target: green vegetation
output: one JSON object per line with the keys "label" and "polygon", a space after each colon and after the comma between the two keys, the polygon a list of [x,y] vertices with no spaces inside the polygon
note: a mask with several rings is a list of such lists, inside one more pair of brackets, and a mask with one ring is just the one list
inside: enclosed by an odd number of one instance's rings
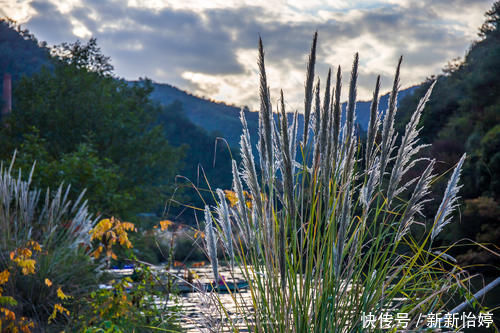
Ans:
{"label": "green vegetation", "polygon": [[[184,204],[202,206],[202,201],[190,182],[196,185],[204,183],[205,177],[215,186],[227,188],[230,184],[230,171],[223,172],[219,170],[230,170],[231,158],[237,158],[238,152],[230,151],[224,141],[196,126],[184,116],[183,105],[174,100],[171,105],[163,106],[151,100],[154,85],[147,79],[132,83],[113,77],[110,60],[99,51],[95,38],[86,43],[63,44],[50,50],[33,36],[7,21],[1,21],[2,45],[7,48],[0,74],[13,70],[14,78],[13,112],[4,121],[7,125],[0,129],[3,144],[0,150],[0,159],[9,160],[17,148],[16,167],[21,167],[25,174],[34,162],[38,162],[33,181],[41,188],[58,186],[61,181],[71,185],[71,197],[86,189],[91,209],[105,215],[113,215],[137,221],[136,213],[162,215],[166,209],[185,223],[194,224],[194,215],[185,211]],[[33,61],[24,63],[23,52],[31,52]],[[176,174],[187,178],[175,179]],[[206,195],[205,200],[211,201],[210,196]],[[167,202],[175,194],[173,202]]]}
{"label": "green vegetation", "polygon": [[[97,286],[97,277],[94,270],[99,266],[90,257],[90,231],[94,222],[86,203],[80,195],[76,201],[68,200],[69,188],[59,187],[55,192],[39,190],[31,185],[31,174],[27,181],[22,181],[20,174],[16,179],[11,168],[2,164],[0,172],[0,230],[0,272],[4,272],[7,276],[1,283],[0,307],[7,306],[14,316],[8,317],[4,311],[0,317],[0,325],[9,331],[7,323],[20,327],[31,324],[37,327],[45,327],[56,304],[62,303],[56,289],[60,288],[74,297],[81,297]],[[61,328],[60,321],[54,325]],[[4,302],[10,298],[10,302]]]}
{"label": "green vegetation", "polygon": [[35,159],[38,164],[34,177],[35,185],[43,188],[48,186],[53,187],[62,181],[71,184],[74,195],[86,188],[93,209],[103,214],[129,217],[136,213],[158,209],[166,199],[172,188],[174,176],[179,169],[182,150],[172,147],[164,137],[162,127],[155,124],[161,110],[148,99],[151,87],[130,86],[110,75],[111,68],[107,58],[102,56],[93,39],[86,45],[62,45],[58,50],[59,58],[52,58],[53,69],[45,68],[30,77],[23,77],[15,86],[13,109],[0,133],[3,143],[1,155],[5,161],[15,149],[19,149],[17,163],[25,171]]}
{"label": "green vegetation", "polygon": [[[497,253],[500,242],[500,215],[495,213],[500,209],[500,83],[498,79],[500,75],[500,2],[496,2],[486,14],[486,21],[480,29],[480,40],[474,43],[463,60],[455,60],[448,65],[443,74],[430,79],[417,89],[413,95],[402,100],[399,111],[398,129],[402,132],[404,124],[433,80],[437,81],[432,96],[424,111],[421,122],[423,128],[421,133],[422,141],[433,145],[423,156],[437,159],[436,170],[441,173],[450,169],[458,160],[463,153],[467,152],[469,157],[464,164],[463,177],[464,186],[461,192],[466,207],[462,212],[462,221],[444,237],[444,241],[449,242],[464,238],[468,244],[472,240],[481,243]],[[455,254],[468,253],[457,257],[463,265],[473,265],[469,268],[473,270],[479,269],[496,275],[500,267],[500,258],[484,248],[472,245],[454,250]],[[443,189],[445,184],[442,180],[435,187]]]}
{"label": "green vegetation", "polygon": [[[471,285],[475,277],[460,264],[489,264],[488,271],[498,260],[500,201],[500,94],[498,81],[500,65],[500,2],[495,3],[480,31],[481,40],[473,45],[463,62],[452,63],[442,75],[425,83],[397,107],[401,58],[397,67],[392,90],[386,99],[379,96],[380,76],[377,81],[367,120],[366,142],[357,135],[355,120],[359,57],[355,54],[346,107],[341,104],[341,68],[326,78],[323,99],[315,76],[316,34],[307,67],[303,121],[286,113],[283,91],[275,115],[271,108],[262,41],[259,46],[261,112],[241,111],[239,126],[234,125],[234,112],[206,121],[209,128],[227,124],[231,144],[241,129],[239,153],[234,151],[215,132],[208,133],[188,120],[202,113],[182,101],[169,100],[166,106],[152,100],[156,87],[147,79],[132,83],[114,77],[109,59],[101,53],[94,38],[87,43],[63,44],[51,50],[9,21],[0,21],[0,28],[8,32],[0,50],[6,53],[0,72],[14,71],[14,111],[2,120],[0,159],[11,163],[0,168],[0,331],[49,331],[118,332],[179,331],[180,309],[172,305],[173,278],[143,261],[168,262],[163,268],[186,267],[181,261],[205,259],[193,246],[205,241],[217,288],[224,289],[225,279],[219,275],[219,260],[243,273],[251,295],[250,305],[230,294],[249,331],[270,332],[351,332],[367,330],[366,318],[377,318],[409,314],[399,329],[423,329],[430,323],[419,319],[419,314],[448,313],[460,301],[469,300],[476,314],[490,312],[475,299]],[[133,262],[135,270],[131,277],[108,276],[107,267]],[[224,324],[237,331],[224,303],[212,293]],[[204,231],[193,229],[196,207],[204,207]],[[459,238],[469,238],[482,243],[480,248],[448,245]],[[32,60],[16,63],[11,61],[15,54],[35,54]],[[465,199],[461,223],[456,223],[459,194]],[[187,270],[186,281],[196,275]],[[176,216],[174,222],[159,217]],[[98,283],[107,283],[109,289],[100,288]]]}
{"label": "green vegetation", "polygon": [[[117,248],[133,248],[127,234],[136,230],[134,224],[113,219],[104,219],[97,223],[90,213],[82,192],[74,203],[69,198],[70,189],[60,186],[56,192],[42,191],[31,185],[32,174],[23,182],[20,172],[18,178],[13,177],[13,160],[9,168],[2,166],[0,170],[0,227],[2,231],[0,235],[0,331],[5,332],[71,331],[88,332],[149,332],[151,327],[178,331],[176,324],[180,310],[171,304],[167,305],[169,300],[175,301],[169,278],[162,284],[161,275],[146,264],[138,262],[134,255],[116,257]],[[127,259],[136,265],[133,277],[123,278],[110,276],[102,270],[114,259]],[[99,288],[99,282],[111,285],[109,289]],[[158,303],[157,299],[165,301]]]}
{"label": "green vegetation", "polygon": [[[420,215],[429,198],[431,184],[439,177],[433,173],[436,160],[427,161],[423,172],[416,169],[416,156],[424,146],[419,142],[420,122],[424,107],[431,95],[433,84],[411,115],[399,145],[393,138],[401,59],[398,64],[388,108],[381,124],[378,105],[380,76],[377,80],[373,98],[366,145],[364,152],[355,133],[355,112],[358,53],[354,56],[345,126],[341,128],[341,68],[337,71],[335,87],[331,83],[331,70],[326,80],[324,98],[320,98],[319,84],[313,89],[316,42],[315,34],[307,68],[304,119],[318,119],[304,124],[304,132],[309,134],[302,142],[287,119],[283,91],[280,100],[278,125],[274,126],[264,60],[263,45],[259,45],[260,88],[261,108],[259,126],[259,156],[262,173],[258,176],[245,115],[242,111],[241,167],[233,160],[233,194],[217,190],[218,202],[216,207],[205,206],[205,241],[213,269],[214,281],[223,288],[225,282],[218,274],[218,244],[222,242],[226,259],[241,271],[249,283],[251,301],[247,304],[236,296],[232,298],[237,307],[252,306],[255,312],[241,312],[249,330],[263,332],[359,332],[382,326],[382,316],[396,317],[400,314],[408,314],[408,322],[402,325],[392,324],[387,328],[419,330],[431,325],[429,321],[419,320],[419,314],[446,313],[452,309],[453,294],[471,299],[470,290],[465,284],[472,278],[449,256],[449,248],[436,245],[438,234],[457,228],[452,215],[458,199],[461,170],[466,158],[464,154],[448,177],[446,189],[439,193],[441,205],[433,212],[432,224],[426,229],[420,223]],[[243,185],[250,191],[251,203],[247,203]],[[378,321],[372,325],[366,323],[367,316]],[[228,316],[224,304],[219,303],[221,312]],[[412,170],[417,172],[416,178],[407,179]],[[228,320],[227,326],[235,331],[234,323]]]}

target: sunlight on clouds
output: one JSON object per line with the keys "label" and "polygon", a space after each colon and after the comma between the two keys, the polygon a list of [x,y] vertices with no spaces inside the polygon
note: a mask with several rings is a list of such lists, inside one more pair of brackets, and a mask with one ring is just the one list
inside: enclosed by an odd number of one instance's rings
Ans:
{"label": "sunlight on clouds", "polygon": [[167,1],[159,0],[129,0],[127,4],[128,7],[132,7],[150,9],[159,10],[163,8],[168,7]]}
{"label": "sunlight on clouds", "polygon": [[249,83],[247,78],[236,75],[224,75],[218,76],[192,72],[184,72],[181,77],[193,84],[195,88],[193,93],[218,101],[223,101],[227,103],[234,103],[238,105],[244,105],[253,100],[255,95],[255,91],[249,91],[244,87],[249,88]]}
{"label": "sunlight on clouds", "polygon": [[[182,78],[188,81],[195,87],[193,92],[199,95],[208,96],[213,99],[239,105],[246,105],[252,110],[258,110],[259,104],[255,97],[258,96],[259,86],[259,78],[257,62],[257,50],[237,50],[238,61],[245,66],[244,74],[215,75],[186,71],[182,73]],[[300,110],[303,103],[302,91],[297,91],[297,88],[303,87],[305,80],[304,68],[296,68],[294,64],[285,59],[278,64],[267,61],[266,72],[270,86],[271,98],[271,103],[276,106],[280,95],[280,90],[283,89],[287,108],[291,111],[298,109]]]}
{"label": "sunlight on clouds", "polygon": [[83,39],[87,38],[92,36],[92,32],[84,25],[79,21],[73,18],[70,21],[73,26],[72,33],[76,36]]}
{"label": "sunlight on clouds", "polygon": [[331,10],[348,10],[356,8],[365,8],[370,7],[382,4],[386,1],[368,0],[311,0],[307,1],[301,0],[286,0],[287,5],[291,6],[300,10],[324,10],[326,9]]}
{"label": "sunlight on clouds", "polygon": [[[382,93],[390,89],[397,60],[402,53],[406,57],[402,64],[401,88],[420,83],[428,76],[440,73],[446,62],[458,56],[463,56],[470,42],[477,39],[477,32],[484,19],[484,12],[490,8],[493,0],[419,0],[213,0],[116,0],[112,1],[92,0],[37,0],[38,7],[33,1],[0,0],[0,11],[23,23],[37,16],[43,17],[43,3],[50,3],[72,27],[71,32],[79,38],[85,39],[95,34],[101,42],[103,52],[111,55],[120,66],[116,66],[116,73],[130,79],[149,75],[158,82],[170,83],[199,95],[239,105],[248,105],[253,111],[258,109],[259,75],[257,65],[256,39],[259,33],[271,44],[266,49],[266,66],[273,106],[277,104],[280,88],[284,91],[287,109],[303,109],[305,71],[311,36],[317,28],[319,37],[316,73],[321,79],[322,94],[329,65],[334,72],[340,63],[342,69],[344,86],[342,100],[346,99],[354,53],[359,51],[360,59],[358,97],[361,101],[370,99],[377,74],[382,76]],[[181,33],[177,29],[187,18],[189,22]],[[137,63],[137,59],[149,58],[147,63]]]}
{"label": "sunlight on clouds", "polygon": [[129,0],[127,5],[130,7],[153,9],[158,10],[164,8],[169,8],[187,10],[198,12],[208,9],[221,8],[234,8],[251,5],[254,6],[268,6],[271,2],[262,0],[249,1],[229,0],[216,0],[212,1],[200,0],[186,0],[182,1],[172,0]]}
{"label": "sunlight on clouds", "polygon": [[67,13],[71,12],[72,9],[76,7],[83,6],[83,5],[80,0],[66,0],[62,1],[58,0],[51,0],[50,2],[54,5],[55,5],[58,10],[63,14],[67,14]]}
{"label": "sunlight on clouds", "polygon": [[24,23],[30,19],[36,12],[31,6],[31,0],[25,0],[27,1],[20,0],[16,1],[0,0],[0,17],[8,17],[20,23]]}

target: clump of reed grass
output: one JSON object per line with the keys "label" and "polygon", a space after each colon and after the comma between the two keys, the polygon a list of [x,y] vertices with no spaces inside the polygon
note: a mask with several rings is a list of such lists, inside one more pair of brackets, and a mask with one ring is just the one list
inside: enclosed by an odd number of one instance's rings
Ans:
{"label": "clump of reed grass", "polygon": [[[10,165],[0,164],[0,271],[13,266],[8,254],[17,249],[22,248],[33,241],[40,245],[41,251],[36,260],[34,275],[13,274],[8,284],[2,286],[5,294],[14,296],[18,303],[12,310],[19,316],[26,316],[35,322],[37,329],[43,330],[55,304],[61,301],[43,282],[48,279],[55,285],[76,297],[83,295],[97,287],[96,271],[98,263],[90,259],[91,245],[89,232],[97,221],[89,211],[83,192],[73,201],[69,198],[70,186],[61,185],[54,191],[47,189],[43,191],[32,186],[32,177],[35,163],[28,177],[23,179],[21,172],[14,172],[13,167],[15,159],[15,153]],[[51,325],[59,328],[59,324],[64,325],[63,321]]]}
{"label": "clump of reed grass", "polygon": [[[451,220],[458,196],[460,173],[465,154],[455,168],[432,226],[428,230],[414,226],[427,220],[421,215],[429,196],[435,162],[416,158],[419,151],[426,146],[419,142],[419,121],[427,101],[431,98],[432,86],[420,102],[409,122],[399,144],[394,130],[402,57],[398,61],[387,110],[383,117],[379,107],[380,76],[376,78],[366,143],[362,144],[355,129],[356,113],[356,92],[359,57],[356,52],[351,72],[348,103],[345,120],[342,125],[340,104],[342,69],[338,66],[335,84],[329,69],[321,101],[320,82],[315,73],[317,34],[315,33],[307,66],[305,89],[303,138],[297,137],[297,114],[290,126],[285,108],[285,94],[282,90],[277,107],[278,124],[273,114],[264,60],[263,42],[259,39],[260,99],[258,154],[262,173],[258,174],[244,113],[240,115],[243,127],[240,144],[242,162],[239,168],[233,160],[233,188],[239,202],[234,209],[227,209],[225,199],[219,192],[218,213],[219,228],[223,229],[225,249],[249,282],[253,309],[246,322],[250,330],[264,332],[350,332],[363,330],[363,314],[378,316],[387,312],[394,315],[398,312],[414,314],[444,311],[448,298],[460,287],[466,276],[459,266],[445,259],[447,250],[435,252],[431,243]],[[216,241],[214,242],[212,219],[208,205],[205,210],[207,226],[207,243],[217,281]],[[406,181],[408,172],[417,166],[417,162],[426,163],[419,177]],[[417,322],[418,315],[412,315],[407,328],[419,329],[425,326],[425,321]],[[244,186],[250,191],[252,205],[245,205]],[[230,221],[234,224],[231,240],[228,233]]]}

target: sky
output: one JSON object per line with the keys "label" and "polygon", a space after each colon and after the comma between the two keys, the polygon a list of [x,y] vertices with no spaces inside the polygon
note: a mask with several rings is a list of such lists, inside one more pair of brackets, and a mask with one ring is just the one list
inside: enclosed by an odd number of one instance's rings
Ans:
{"label": "sky", "polygon": [[355,52],[359,52],[360,62],[358,84],[358,99],[369,100],[377,75],[381,75],[383,92],[389,91],[399,55],[403,55],[401,86],[405,88],[422,82],[429,76],[439,74],[449,61],[464,56],[471,43],[478,39],[477,32],[484,19],[484,14],[493,4],[493,0],[252,0],[6,0],[0,0],[0,16],[8,16],[30,30],[39,39],[53,45],[96,37],[102,52],[110,57],[117,76],[131,80],[147,77],[158,83],[167,83],[200,96],[258,110],[258,95],[257,45],[259,36],[263,38],[267,74],[273,103],[277,103],[279,90],[283,89],[287,106],[300,111],[303,107],[305,70],[314,31],[319,33],[316,73],[324,83],[329,67],[333,69],[340,65],[343,72],[343,86],[347,88],[351,65]]}

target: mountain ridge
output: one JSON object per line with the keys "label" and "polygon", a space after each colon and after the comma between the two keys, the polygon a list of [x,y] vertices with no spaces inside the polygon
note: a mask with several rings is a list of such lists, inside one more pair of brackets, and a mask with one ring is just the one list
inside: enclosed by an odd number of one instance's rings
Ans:
{"label": "mountain ridge", "polygon": [[[165,106],[167,106],[177,101],[183,105],[183,110],[186,117],[198,126],[203,128],[209,132],[213,132],[227,140],[230,146],[235,147],[238,145],[242,129],[240,120],[239,120],[241,108],[221,102],[215,102],[188,92],[169,84],[153,82],[154,89],[150,96],[155,101]],[[363,131],[366,131],[369,121],[371,101],[356,101],[356,109],[357,121]],[[248,108],[244,107],[247,120],[250,132],[253,138],[256,138],[258,123],[258,112],[249,110]],[[398,95],[398,102],[407,96],[412,94],[420,85],[414,85],[400,91]],[[380,96],[379,105],[379,109],[383,112],[387,109],[390,92]],[[303,115],[299,113],[299,136],[303,128]],[[341,105],[344,113],[348,102],[343,102]]]}

